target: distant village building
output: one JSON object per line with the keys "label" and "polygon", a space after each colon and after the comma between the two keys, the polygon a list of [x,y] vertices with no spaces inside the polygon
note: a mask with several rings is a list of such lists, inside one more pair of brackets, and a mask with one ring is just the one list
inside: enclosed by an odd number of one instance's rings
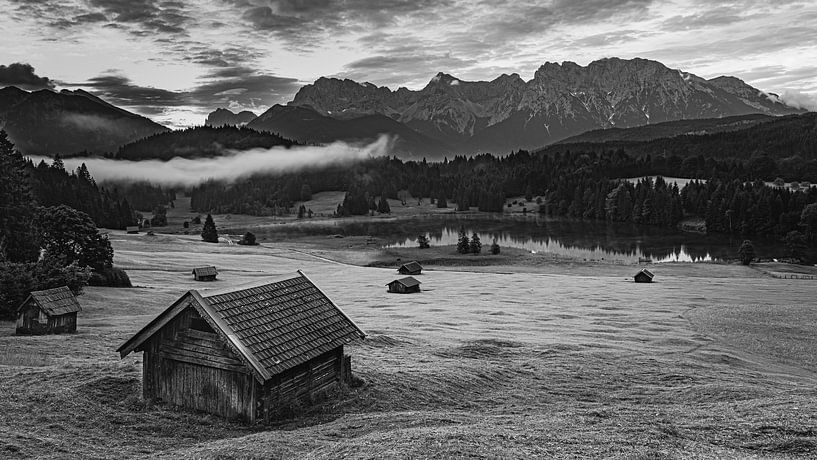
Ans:
{"label": "distant village building", "polygon": [[402,265],[398,269],[398,273],[405,275],[417,275],[421,274],[422,267],[417,261],[412,261]]}
{"label": "distant village building", "polygon": [[395,293],[415,293],[420,292],[420,282],[411,276],[395,280],[387,284],[388,288],[388,292]]}
{"label": "distant village building", "polygon": [[162,401],[228,418],[238,418],[251,423],[273,421],[280,410],[293,404],[307,403],[351,378],[351,357],[344,355],[344,345],[366,336],[312,281],[299,271],[298,275],[230,289],[207,292],[189,291],[117,349],[122,358],[133,352],[143,351],[143,398]]}
{"label": "distant village building", "polygon": [[20,335],[33,334],[56,334],[68,332],[76,332],[77,324],[77,313],[81,311],[81,307],[75,296],[67,286],[57,288],[31,292],[29,296],[18,308],[17,315],[16,333]]}
{"label": "distant village building", "polygon": [[127,226],[126,229],[126,233],[129,234],[138,234],[139,232],[139,226]]}
{"label": "distant village building", "polygon": [[651,283],[655,275],[646,269],[642,269],[634,276],[635,282],[640,283]]}
{"label": "distant village building", "polygon": [[202,267],[194,268],[192,272],[196,281],[212,281],[216,280],[217,272],[216,268],[213,266]]}

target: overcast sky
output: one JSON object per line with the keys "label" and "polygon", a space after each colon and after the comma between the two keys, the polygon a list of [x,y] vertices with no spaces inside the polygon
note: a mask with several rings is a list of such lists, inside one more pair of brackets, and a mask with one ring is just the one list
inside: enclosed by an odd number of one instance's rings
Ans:
{"label": "overcast sky", "polygon": [[299,87],[323,76],[345,77],[391,87],[421,88],[440,70],[465,80],[490,80],[503,73],[518,73],[527,81],[543,62],[573,61],[583,65],[602,57],[647,57],[706,78],[733,74],[763,91],[785,94],[790,100],[814,101],[817,94],[817,1],[739,0],[724,2],[701,0],[555,0],[541,1],[387,0],[219,0],[173,1],[135,0],[0,0],[0,87],[12,84],[27,88],[84,88],[111,102],[173,127],[202,124],[207,113],[215,108],[248,109],[260,114],[272,104],[289,102]]}

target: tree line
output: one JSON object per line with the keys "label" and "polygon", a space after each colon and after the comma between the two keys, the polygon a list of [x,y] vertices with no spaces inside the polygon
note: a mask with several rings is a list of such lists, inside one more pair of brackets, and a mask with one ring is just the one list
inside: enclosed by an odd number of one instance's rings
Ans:
{"label": "tree line", "polygon": [[[10,319],[19,305],[31,291],[67,286],[77,293],[88,283],[102,285],[131,285],[126,274],[112,266],[113,250],[107,237],[98,233],[97,224],[89,214],[73,207],[67,203],[95,211],[102,209],[112,210],[111,219],[124,214],[129,208],[110,196],[100,192],[85,168],[81,167],[76,173],[68,174],[57,160],[54,165],[39,165],[35,167],[16,150],[4,131],[0,131],[0,287],[0,318]],[[54,180],[53,191],[46,186],[48,180]],[[59,192],[64,194],[61,202]]]}

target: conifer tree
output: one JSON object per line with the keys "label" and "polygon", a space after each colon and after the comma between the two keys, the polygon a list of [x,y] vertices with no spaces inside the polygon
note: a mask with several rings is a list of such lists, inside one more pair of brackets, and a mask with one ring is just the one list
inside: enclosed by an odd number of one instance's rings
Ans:
{"label": "conifer tree", "polygon": [[457,247],[457,252],[461,254],[466,254],[470,252],[470,242],[468,237],[463,227],[461,227],[458,240]]}
{"label": "conifer tree", "polygon": [[205,220],[201,234],[202,240],[206,242],[214,243],[218,243],[218,235],[216,227],[213,219],[211,215],[212,214],[208,214]]}
{"label": "conifer tree", "polygon": [[741,245],[738,251],[738,256],[740,260],[743,265],[749,265],[754,260],[755,256],[755,250],[753,244],[751,240],[744,240]]}
{"label": "conifer tree", "polygon": [[14,148],[14,144],[8,140],[6,132],[0,129],[0,235],[3,241],[4,257],[11,262],[27,262],[36,260],[39,252],[38,237],[33,225],[34,217],[34,202],[26,170],[26,163],[22,155]]}
{"label": "conifer tree", "polygon": [[481,242],[476,232],[475,231],[472,235],[469,245],[469,252],[473,254],[477,254],[481,253],[481,251],[482,247]]}

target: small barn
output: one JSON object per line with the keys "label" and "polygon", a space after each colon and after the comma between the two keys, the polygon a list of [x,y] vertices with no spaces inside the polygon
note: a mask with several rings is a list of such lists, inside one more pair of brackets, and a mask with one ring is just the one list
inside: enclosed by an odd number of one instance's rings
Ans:
{"label": "small barn", "polygon": [[192,272],[196,281],[216,281],[217,271],[214,266],[207,266],[203,267],[194,268]]}
{"label": "small barn", "polygon": [[642,269],[634,276],[635,282],[640,283],[651,283],[654,277],[653,273],[646,269]]}
{"label": "small barn", "polygon": [[417,275],[421,274],[422,267],[417,261],[412,261],[402,265],[398,268],[398,272],[403,275]]}
{"label": "small barn", "polygon": [[388,292],[395,293],[413,293],[420,292],[420,282],[411,276],[395,280],[387,284],[388,288]]}
{"label": "small barn", "polygon": [[16,335],[41,334],[56,334],[70,332],[76,332],[77,324],[77,313],[81,311],[80,305],[73,293],[67,286],[39,291],[33,291],[20,306],[17,311]]}
{"label": "small barn", "polygon": [[129,234],[138,234],[139,232],[139,226],[127,226],[126,229],[126,233]]}
{"label": "small barn", "polygon": [[366,335],[309,279],[300,271],[295,275],[224,290],[189,291],[117,349],[122,358],[133,352],[143,351],[143,397],[147,400],[158,400],[228,418],[237,418],[252,423],[273,421],[281,410],[294,404],[306,403],[351,379],[351,358],[343,353],[345,345]]}

